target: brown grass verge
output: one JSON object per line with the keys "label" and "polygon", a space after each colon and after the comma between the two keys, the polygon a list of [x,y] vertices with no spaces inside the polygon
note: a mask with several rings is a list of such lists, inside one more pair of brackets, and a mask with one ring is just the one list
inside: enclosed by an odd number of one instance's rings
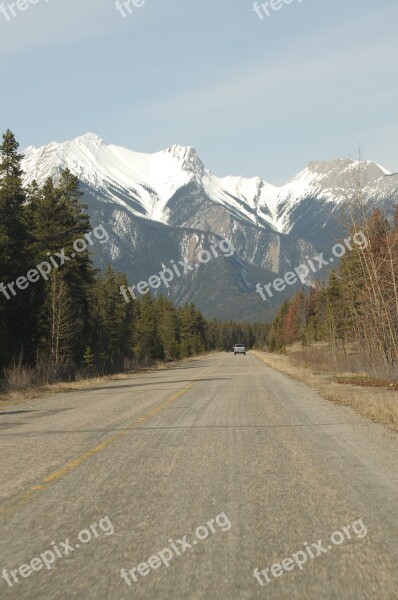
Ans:
{"label": "brown grass verge", "polygon": [[[390,386],[391,381],[384,379],[369,378],[365,373],[361,374],[349,372],[345,373],[322,372],[316,371],[308,365],[297,364],[293,357],[296,349],[292,349],[288,354],[277,354],[254,350],[250,352],[255,355],[268,366],[288,375],[314,388],[324,397],[337,404],[351,407],[360,414],[376,422],[387,426],[394,431],[398,432],[398,394],[395,382]],[[376,386],[377,380],[382,386]],[[367,381],[367,385],[363,384]]]}

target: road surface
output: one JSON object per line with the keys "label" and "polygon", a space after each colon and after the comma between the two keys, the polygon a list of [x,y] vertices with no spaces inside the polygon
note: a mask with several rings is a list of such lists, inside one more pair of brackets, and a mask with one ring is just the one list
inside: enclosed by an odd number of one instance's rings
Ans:
{"label": "road surface", "polygon": [[396,600],[398,592],[398,437],[346,408],[333,405],[305,385],[271,369],[253,355],[239,356],[216,354],[164,370],[153,371],[78,392],[60,394],[0,413],[1,498],[0,507],[0,597],[31,600],[102,599],[276,599]]}

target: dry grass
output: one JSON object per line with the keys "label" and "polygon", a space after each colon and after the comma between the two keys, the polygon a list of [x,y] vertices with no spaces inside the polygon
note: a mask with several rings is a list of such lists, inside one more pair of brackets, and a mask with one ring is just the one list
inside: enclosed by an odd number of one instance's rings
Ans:
{"label": "dry grass", "polygon": [[23,365],[19,362],[18,363],[14,362],[14,364],[8,368],[4,369],[3,376],[4,381],[3,382],[4,389],[12,391],[12,390],[16,390],[21,391],[26,390],[32,387],[34,379],[34,370],[30,368]]}
{"label": "dry grass", "polygon": [[[351,407],[363,416],[387,426],[394,431],[398,431],[398,395],[396,383],[383,377],[378,380],[364,373],[346,372],[332,372],[331,367],[331,359],[325,364],[324,352],[320,352],[320,348],[312,350],[317,354],[316,369],[310,365],[310,360],[307,355],[307,360],[302,362],[303,354],[299,358],[296,353],[302,353],[302,349],[294,346],[287,354],[277,354],[260,351],[251,351],[260,359],[269,366],[311,386],[320,392],[322,396],[337,404]],[[377,380],[382,386],[376,386]],[[392,388],[389,383],[393,383]]]}
{"label": "dry grass", "polygon": [[389,379],[367,375],[367,374],[358,375],[358,374],[349,374],[333,378],[336,383],[345,384],[350,384],[363,387],[373,387],[385,389],[391,391],[398,391],[398,381],[395,380],[391,381]]}

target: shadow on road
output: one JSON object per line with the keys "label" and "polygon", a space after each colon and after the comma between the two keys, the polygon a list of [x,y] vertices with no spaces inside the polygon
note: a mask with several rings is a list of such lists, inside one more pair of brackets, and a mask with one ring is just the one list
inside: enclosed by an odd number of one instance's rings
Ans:
{"label": "shadow on road", "polygon": [[[110,389],[114,389],[119,390],[123,388],[128,388],[143,387],[155,385],[159,385],[159,381],[148,383],[144,383],[130,384],[111,386],[101,386],[89,388],[85,388],[84,390],[75,390],[76,393],[82,393],[101,390],[105,391]],[[203,378],[199,379],[178,380],[164,381],[160,383],[167,384],[171,384],[188,383],[200,381],[202,382],[211,381],[223,381],[228,379],[226,378]]]}

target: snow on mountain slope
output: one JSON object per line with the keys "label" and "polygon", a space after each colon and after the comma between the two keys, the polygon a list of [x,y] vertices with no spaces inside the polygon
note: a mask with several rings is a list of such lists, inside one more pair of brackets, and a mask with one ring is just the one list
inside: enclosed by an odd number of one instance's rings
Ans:
{"label": "snow on mountain slope", "polygon": [[[193,176],[202,174],[203,168],[193,148],[183,148],[175,145],[163,151],[153,154],[143,154],[113,145],[108,145],[95,134],[89,133],[70,141],[60,144],[54,142],[41,148],[28,147],[25,153],[23,168],[26,174],[25,183],[29,183],[35,178],[40,185],[49,175],[54,175],[62,168],[68,168],[83,182],[98,190],[106,190],[113,184],[131,194],[140,204],[147,218],[165,223],[165,209],[167,202],[178,189],[190,181]],[[127,206],[120,197],[110,192],[110,199],[123,204],[134,212],[134,208]],[[139,216],[143,216],[142,212],[138,211]]]}
{"label": "snow on mountain slope", "polygon": [[218,178],[205,168],[194,148],[174,145],[163,151],[152,154],[139,153],[113,145],[108,145],[94,133],[88,133],[71,141],[60,143],[53,142],[41,148],[29,147],[24,151],[25,157],[23,163],[26,185],[35,178],[41,185],[49,175],[55,175],[61,168],[69,168],[81,181],[99,192],[110,201],[120,204],[136,215],[166,224],[169,218],[168,203],[177,191],[193,181],[204,191],[213,202],[226,208],[231,214],[262,228],[265,222],[278,232],[283,230],[282,222],[276,214],[277,202],[277,189],[260,178],[228,177]]}
{"label": "snow on mountain slope", "polygon": [[[282,231],[276,213],[277,188],[261,179],[260,177],[248,178],[237,176],[229,176],[222,178],[218,178],[210,172],[206,170],[206,175],[203,181],[203,188],[211,199],[218,202],[228,208],[232,208],[243,216],[252,223],[263,228],[262,220],[268,222],[274,230]],[[263,214],[261,214],[261,207],[266,207]]]}
{"label": "snow on mountain slope", "polygon": [[[165,224],[169,223],[170,213],[168,203],[179,190],[192,183],[202,190],[214,204],[222,206],[235,218],[261,228],[270,228],[276,232],[288,234],[294,226],[298,206],[308,198],[338,204],[344,199],[348,181],[352,182],[358,162],[347,159],[312,162],[282,187],[275,187],[259,177],[248,178],[231,176],[221,178],[217,177],[204,167],[194,148],[175,145],[154,154],[144,154],[113,145],[108,145],[94,133],[88,133],[70,141],[63,143],[52,143],[40,148],[30,147],[26,149],[23,164],[26,185],[35,179],[41,184],[48,176],[56,174],[62,168],[68,168],[95,193],[99,193],[102,201],[120,204],[134,215]],[[363,170],[364,183],[370,188],[391,173],[373,162],[365,162]]]}

